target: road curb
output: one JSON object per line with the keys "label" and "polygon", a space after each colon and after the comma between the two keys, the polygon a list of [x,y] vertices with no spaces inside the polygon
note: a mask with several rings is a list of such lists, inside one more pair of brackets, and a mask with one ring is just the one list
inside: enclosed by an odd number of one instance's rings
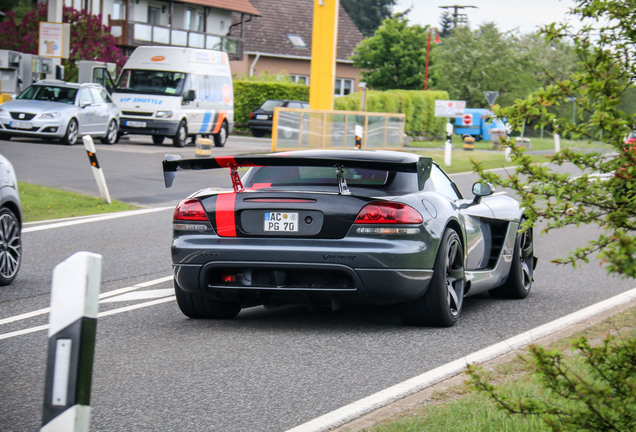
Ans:
{"label": "road curb", "polygon": [[[287,432],[317,432],[354,430],[361,430],[357,426],[352,429],[354,420],[361,421],[362,417],[397,401],[404,399],[460,374],[465,370],[467,364],[482,364],[503,357],[547,338],[554,338],[555,334],[562,332],[564,336],[601,321],[607,317],[636,305],[636,288],[598,303],[490,346],[420,375],[402,382],[288,430]],[[334,429],[345,424],[346,429]]]}

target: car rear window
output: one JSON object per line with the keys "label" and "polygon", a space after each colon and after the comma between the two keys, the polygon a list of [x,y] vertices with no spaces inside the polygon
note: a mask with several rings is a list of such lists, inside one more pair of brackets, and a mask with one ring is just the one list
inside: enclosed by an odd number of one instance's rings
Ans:
{"label": "car rear window", "polygon": [[276,100],[267,100],[261,105],[261,109],[265,111],[273,111],[275,107],[277,107],[282,106],[283,102],[284,101]]}
{"label": "car rear window", "polygon": [[[250,180],[255,184],[271,184],[272,186],[285,185],[337,185],[336,169],[331,167],[259,167]],[[365,169],[355,168],[345,168],[344,175],[346,181],[349,186],[365,186],[376,187],[386,185],[389,179],[389,172],[382,170]]]}

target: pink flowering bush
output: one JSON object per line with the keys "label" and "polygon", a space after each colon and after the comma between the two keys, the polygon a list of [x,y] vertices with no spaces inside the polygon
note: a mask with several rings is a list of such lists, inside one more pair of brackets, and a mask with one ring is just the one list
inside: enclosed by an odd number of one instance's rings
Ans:
{"label": "pink flowering bush", "polygon": [[[94,15],[65,6],[63,10],[63,22],[71,24],[70,47],[69,59],[61,59],[65,69],[65,80],[70,81],[77,81],[77,60],[96,60],[116,63],[118,67],[122,67],[126,59],[123,55],[120,48],[116,46],[109,27],[103,25],[101,15]],[[39,26],[39,21],[47,21],[47,3],[38,3],[35,9],[28,12],[21,21],[17,20],[14,12],[6,12],[5,20],[0,23],[0,48],[32,54],[37,54]]]}

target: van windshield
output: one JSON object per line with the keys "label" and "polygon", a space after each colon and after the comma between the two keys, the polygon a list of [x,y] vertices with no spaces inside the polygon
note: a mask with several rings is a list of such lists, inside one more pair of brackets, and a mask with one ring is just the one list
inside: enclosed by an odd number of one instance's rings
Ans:
{"label": "van windshield", "polygon": [[124,69],[121,74],[117,83],[115,92],[142,93],[147,94],[183,96],[185,86],[186,74],[181,72],[173,72],[152,70]]}

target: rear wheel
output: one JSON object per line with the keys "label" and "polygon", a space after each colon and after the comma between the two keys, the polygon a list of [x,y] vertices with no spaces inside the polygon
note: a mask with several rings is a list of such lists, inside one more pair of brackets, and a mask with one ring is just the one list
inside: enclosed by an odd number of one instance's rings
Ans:
{"label": "rear wheel", "polygon": [[79,135],[79,131],[78,124],[76,119],[71,119],[68,124],[65,136],[62,140],[63,143],[69,145],[74,145],[77,140]]}
{"label": "rear wheel", "polygon": [[227,140],[228,134],[228,126],[227,124],[224,120],[223,122],[220,129],[218,133],[213,135],[214,143],[215,147],[224,147],[225,144]]}
{"label": "rear wheel", "polygon": [[451,327],[457,322],[462,310],[465,286],[464,255],[461,240],[455,230],[448,228],[443,235],[433,268],[433,276],[427,291],[422,298],[404,305],[402,311],[402,318],[406,324],[415,326],[430,325],[444,327]]}
{"label": "rear wheel", "polygon": [[236,317],[240,311],[240,305],[235,302],[225,302],[217,301],[201,295],[189,293],[183,290],[175,281],[174,286],[177,303],[183,314],[191,318],[198,319],[231,319]]}
{"label": "rear wheel", "polygon": [[159,145],[163,144],[164,138],[166,137],[158,135],[153,135],[152,138],[152,140],[155,145]]}
{"label": "rear wheel", "polygon": [[110,144],[110,145],[114,144],[119,140],[117,139],[118,131],[117,123],[115,120],[111,120],[108,126],[108,128],[106,134],[102,139],[101,137],[101,142],[105,144]]}
{"label": "rear wheel", "polygon": [[175,135],[172,139],[174,147],[184,147],[186,143],[188,135],[187,132],[187,125],[185,120],[181,120],[181,122],[179,123],[177,131]]}
{"label": "rear wheel", "polygon": [[22,249],[21,248],[21,230],[20,223],[14,212],[7,208],[2,208],[0,211],[0,286],[8,285],[14,280],[17,275],[21,262]]}
{"label": "rear wheel", "polygon": [[500,286],[488,291],[492,296],[497,298],[520,299],[526,298],[531,289],[533,281],[533,273],[536,262],[533,251],[533,229],[530,228],[524,232],[517,232],[514,246],[513,259],[507,280]]}
{"label": "rear wheel", "polygon": [[262,129],[251,129],[252,135],[255,137],[262,137],[266,134],[266,130]]}

